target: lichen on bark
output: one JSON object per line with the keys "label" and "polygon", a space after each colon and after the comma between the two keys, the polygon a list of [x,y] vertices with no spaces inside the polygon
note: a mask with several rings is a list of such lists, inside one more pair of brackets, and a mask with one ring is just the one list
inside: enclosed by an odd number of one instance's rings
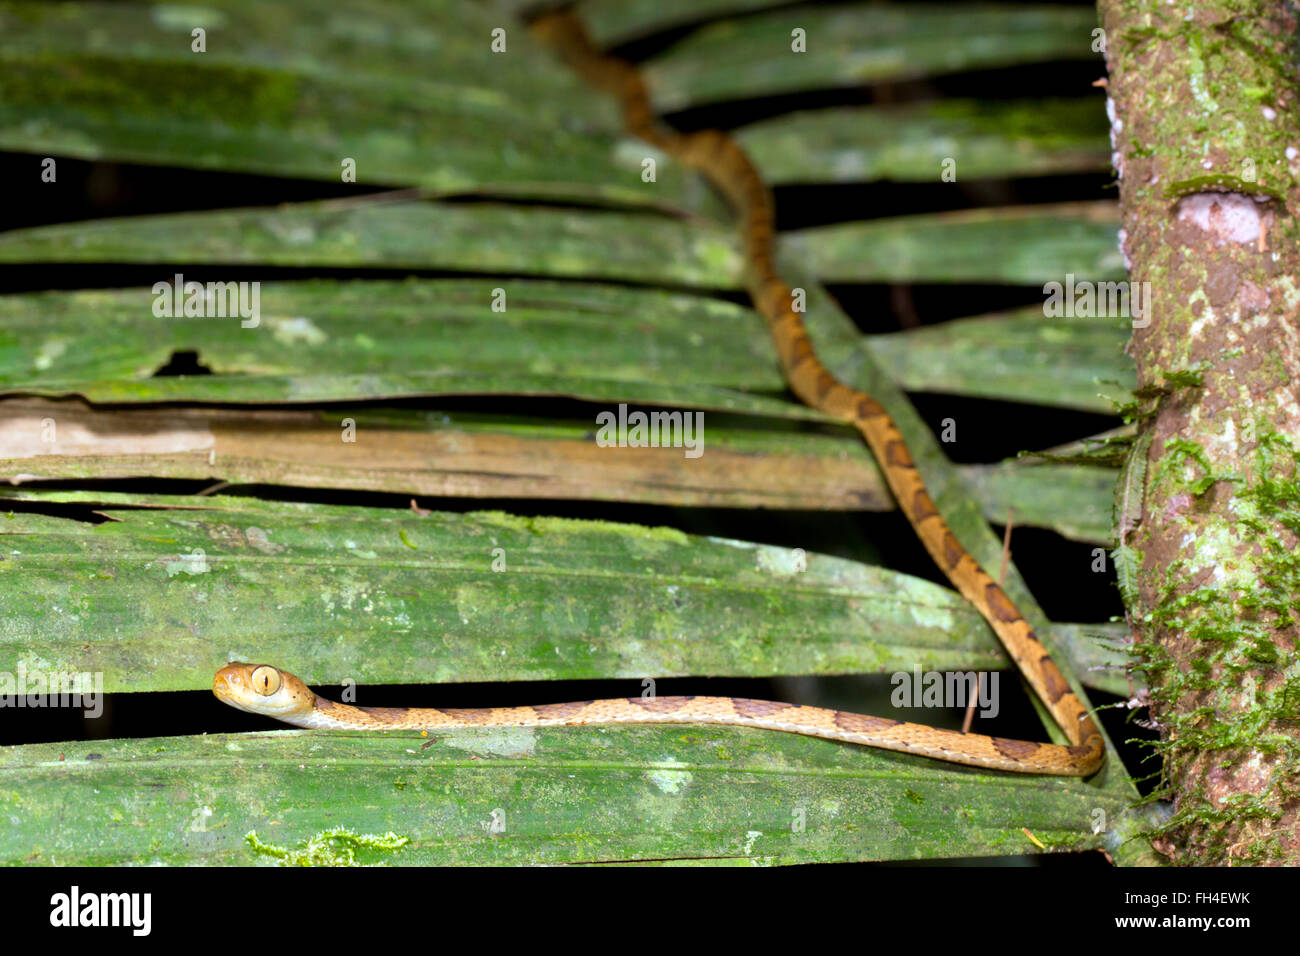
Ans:
{"label": "lichen on bark", "polygon": [[1300,251],[1295,213],[1300,209],[1300,115],[1297,111],[1297,7],[1291,0],[1099,0],[1109,71],[1109,107],[1124,226],[1120,236],[1132,281],[1150,283],[1150,309],[1135,325],[1130,349],[1137,366],[1143,441],[1134,445],[1145,467],[1128,470],[1140,486],[1141,508],[1129,501],[1117,532],[1125,599],[1140,661],[1151,687],[1151,718],[1160,729],[1164,794],[1174,801],[1174,814],[1152,837],[1154,846],[1179,864],[1300,863],[1300,661],[1296,612],[1300,605],[1300,470],[1300,403],[1295,382],[1300,368]]}

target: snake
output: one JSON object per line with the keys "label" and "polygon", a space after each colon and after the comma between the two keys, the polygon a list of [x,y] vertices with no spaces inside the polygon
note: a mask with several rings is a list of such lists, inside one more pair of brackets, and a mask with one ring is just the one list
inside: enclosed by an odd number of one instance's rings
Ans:
{"label": "snake", "polygon": [[234,707],[307,729],[370,731],[634,724],[731,725],[797,734],[933,758],[955,764],[1029,774],[1088,777],[1100,767],[1106,754],[1102,734],[1088,709],[1071,688],[1032,627],[1002,588],[957,539],[929,493],[897,423],[877,399],[838,380],[819,359],[797,307],[794,290],[776,271],[774,197],[754,163],[734,139],[718,129],[682,133],[660,125],[637,67],[597,49],[577,16],[568,8],[542,13],[531,24],[532,33],[596,89],[617,99],[627,132],[701,173],[726,199],[740,220],[748,295],[768,326],[787,385],[801,401],[855,428],[867,442],[899,507],[932,558],[958,592],[980,611],[1025,680],[1065,736],[1067,744],[1044,743],[942,729],[923,724],[791,703],[716,696],[649,696],[498,708],[376,708],[337,703],[315,694],[301,679],[272,665],[232,662],[214,676],[213,694]]}

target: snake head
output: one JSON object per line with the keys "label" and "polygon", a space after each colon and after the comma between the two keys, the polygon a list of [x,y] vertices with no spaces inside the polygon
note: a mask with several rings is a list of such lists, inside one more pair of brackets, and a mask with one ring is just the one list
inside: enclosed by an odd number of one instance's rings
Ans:
{"label": "snake head", "polygon": [[213,678],[213,694],[225,703],[243,711],[272,717],[292,723],[307,717],[313,710],[315,695],[301,680],[292,674],[269,665],[233,662],[221,668]]}

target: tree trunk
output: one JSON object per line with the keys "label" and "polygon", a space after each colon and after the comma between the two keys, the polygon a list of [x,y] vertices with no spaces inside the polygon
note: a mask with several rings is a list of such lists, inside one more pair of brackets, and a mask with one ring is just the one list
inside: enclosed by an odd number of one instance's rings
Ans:
{"label": "tree trunk", "polygon": [[1174,816],[1152,836],[1155,847],[1180,864],[1300,863],[1300,665],[1296,614],[1300,604],[1300,474],[1296,467],[1300,430],[1297,372],[1300,367],[1300,258],[1296,222],[1300,135],[1296,85],[1297,7],[1283,0],[1099,0],[1108,64],[1112,136],[1124,225],[1120,241],[1132,278],[1131,296],[1149,289],[1148,310],[1135,318],[1131,346],[1140,385],[1132,411],[1142,427],[1117,497],[1117,565],[1141,664],[1151,685],[1151,718],[1160,730],[1166,792],[1174,801]]}

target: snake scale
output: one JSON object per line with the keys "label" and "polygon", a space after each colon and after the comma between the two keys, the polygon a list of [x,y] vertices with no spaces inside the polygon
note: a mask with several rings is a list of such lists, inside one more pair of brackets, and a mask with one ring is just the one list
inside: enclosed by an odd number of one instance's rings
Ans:
{"label": "snake scale", "polygon": [[838,381],[819,360],[793,300],[793,289],[776,273],[773,195],[746,154],[727,134],[712,130],[681,134],[659,127],[638,69],[595,49],[578,17],[565,10],[542,15],[531,25],[535,35],[550,46],[591,85],[618,98],[629,132],[702,173],[728,200],[742,221],[749,295],[769,326],[788,385],[802,401],[856,427],[870,446],[899,505],[926,548],[957,590],[988,620],[1017,667],[1069,740],[1069,746],[970,734],[891,719],[785,703],[724,697],[641,697],[505,708],[463,709],[360,707],[332,702],[314,694],[298,677],[266,664],[231,663],[214,677],[213,692],[230,705],[306,728],[350,730],[434,730],[477,727],[637,724],[728,724],[807,735],[925,756],[954,763],[1015,772],[1076,776],[1090,775],[1103,763],[1104,747],[1100,730],[1012,600],[956,539],[925,487],[898,426],[877,400]]}

